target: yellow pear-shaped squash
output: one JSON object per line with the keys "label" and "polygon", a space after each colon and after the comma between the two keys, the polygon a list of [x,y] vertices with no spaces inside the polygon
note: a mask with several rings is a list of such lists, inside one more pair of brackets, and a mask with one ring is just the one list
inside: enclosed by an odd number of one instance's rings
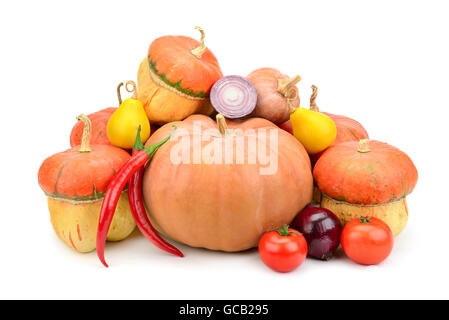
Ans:
{"label": "yellow pear-shaped squash", "polygon": [[[141,102],[135,98],[135,94],[132,98],[127,99],[121,103],[120,91],[121,83],[117,89],[120,103],[119,108],[113,113],[108,122],[107,127],[107,136],[112,145],[125,149],[131,149],[134,145],[134,144],[139,126],[141,127],[140,137],[143,143],[149,138],[151,132],[150,123],[145,111]],[[126,82],[132,84],[134,93],[136,87],[133,81]]]}
{"label": "yellow pear-shaped squash", "polygon": [[140,136],[143,142],[149,138],[151,130],[150,124],[142,104],[138,99],[127,98],[122,104],[114,113],[108,121],[107,130],[107,136],[112,145],[126,149],[130,149],[133,147],[139,126],[141,126],[141,131]]}
{"label": "yellow pear-shaped squash", "polygon": [[336,137],[337,131],[336,126],[332,119],[323,113],[313,111],[299,107],[290,116],[294,136],[301,142],[309,154],[314,154],[323,151],[333,143]]}

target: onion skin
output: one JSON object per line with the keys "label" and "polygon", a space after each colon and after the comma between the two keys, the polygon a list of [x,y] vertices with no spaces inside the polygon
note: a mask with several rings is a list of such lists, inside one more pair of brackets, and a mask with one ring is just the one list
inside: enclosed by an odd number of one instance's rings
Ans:
{"label": "onion skin", "polygon": [[291,227],[297,230],[303,234],[308,244],[308,255],[311,257],[322,260],[330,260],[340,245],[340,237],[342,230],[341,224],[337,217],[330,210],[323,208],[315,207],[309,204],[298,214],[292,223]]}

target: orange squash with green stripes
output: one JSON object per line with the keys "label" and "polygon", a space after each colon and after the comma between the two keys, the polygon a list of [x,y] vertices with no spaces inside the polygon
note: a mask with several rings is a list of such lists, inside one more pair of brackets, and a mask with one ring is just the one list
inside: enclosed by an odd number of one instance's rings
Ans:
{"label": "orange squash with green stripes", "polygon": [[402,151],[388,144],[373,140],[364,139],[357,142],[345,142],[331,147],[323,153],[315,165],[313,172],[315,181],[322,194],[321,206],[334,212],[343,224],[362,216],[373,216],[381,219],[389,225],[394,235],[398,235],[406,225],[408,218],[408,212],[406,200],[406,196],[411,193],[417,183],[418,175],[417,169],[410,158]]}
{"label": "orange squash with green stripes", "polygon": [[[38,172],[38,183],[48,198],[48,205],[52,225],[58,237],[70,247],[80,252],[89,252],[95,249],[97,228],[100,210],[106,189],[113,176],[131,156],[125,151],[112,145],[100,144],[90,145],[91,123],[87,116],[82,115],[78,118],[84,122],[84,130],[81,145],[53,155],[44,160]],[[108,236],[108,240],[115,241],[124,239],[133,231],[135,227],[128,201],[127,193],[125,191],[120,198]]]}
{"label": "orange squash with green stripes", "polygon": [[151,123],[164,124],[169,122],[182,120],[195,113],[209,115],[213,112],[209,97],[210,90],[214,83],[223,76],[216,57],[204,44],[204,32],[201,28],[196,27],[201,33],[201,42],[187,36],[163,36],[153,41],[149,47],[148,56],[141,62],[138,72],[138,98],[142,103]]}

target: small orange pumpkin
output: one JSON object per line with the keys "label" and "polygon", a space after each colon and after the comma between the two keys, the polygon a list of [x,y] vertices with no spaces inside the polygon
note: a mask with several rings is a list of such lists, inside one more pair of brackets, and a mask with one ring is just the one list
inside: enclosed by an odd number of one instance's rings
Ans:
{"label": "small orange pumpkin", "polygon": [[[84,131],[81,145],[53,155],[44,160],[38,172],[38,183],[48,198],[48,206],[53,227],[58,237],[70,247],[80,252],[88,252],[94,250],[96,246],[96,237],[99,215],[105,191],[113,176],[131,156],[125,151],[112,145],[100,144],[90,145],[91,122],[87,116],[81,115],[78,119],[84,122]],[[135,226],[128,202],[127,192],[123,192],[120,198],[108,236],[108,240],[115,241],[124,239],[133,231]]]}
{"label": "small orange pumpkin", "polygon": [[291,113],[300,105],[300,101],[296,84],[302,79],[299,75],[293,78],[291,78],[277,70],[272,68],[260,68],[250,73],[247,78],[254,86],[256,89],[258,97],[256,106],[252,114],[252,116],[265,118],[276,124],[280,124],[288,120]]}
{"label": "small orange pumpkin", "polygon": [[363,216],[373,216],[381,219],[389,225],[394,235],[398,235],[406,225],[408,218],[408,211],[406,201],[406,196],[411,193],[417,182],[418,174],[416,168],[411,160],[405,153],[390,145],[379,141],[363,139],[358,142],[347,142],[336,145],[324,152],[315,165],[313,173],[317,185],[323,196],[321,200],[321,206],[330,210],[338,216],[343,225],[355,218]]}
{"label": "small orange pumpkin", "polygon": [[[91,123],[91,135],[90,144],[111,144],[107,136],[106,131],[108,121],[111,116],[118,108],[110,107],[91,114],[87,115]],[[70,136],[70,146],[73,147],[81,145],[84,127],[84,121],[79,120],[72,129]]]}
{"label": "small orange pumpkin", "polygon": [[[297,213],[312,200],[313,182],[309,158],[303,146],[294,137],[280,129],[269,121],[261,118],[251,118],[245,121],[225,122],[221,115],[217,116],[217,123],[207,116],[193,115],[183,121],[164,125],[152,135],[145,145],[151,145],[163,139],[172,129],[173,124],[177,126],[177,132],[184,132],[186,140],[176,141],[171,140],[161,146],[146,169],[143,180],[143,195],[149,211],[149,216],[157,230],[176,241],[192,246],[225,251],[241,251],[257,246],[259,237],[267,230],[290,223]],[[271,151],[278,161],[277,170],[271,174],[262,175],[260,169],[269,166],[258,161],[252,163],[248,160],[255,154],[256,150],[249,146],[249,139]],[[203,157],[194,162],[195,154],[203,154],[209,150],[211,143],[226,150],[232,150],[230,161],[214,162],[210,163]],[[246,129],[274,131],[278,138],[277,147],[267,139],[263,139]],[[171,157],[181,147],[186,147],[190,164],[183,162],[174,162]],[[242,137],[245,142],[240,144],[236,142],[237,137]],[[240,164],[237,159],[239,153],[244,155]],[[201,130],[193,129],[194,124],[201,125]],[[200,148],[194,149],[195,141],[198,141]]]}
{"label": "small orange pumpkin", "polygon": [[152,123],[164,124],[173,121],[182,120],[194,113],[210,115],[213,111],[208,95],[213,84],[223,76],[217,60],[211,51],[204,45],[204,32],[201,28],[196,27],[201,33],[201,42],[186,36],[163,36],[153,41],[150,46],[147,57],[141,63],[138,72],[138,99],[142,102],[148,117]]}

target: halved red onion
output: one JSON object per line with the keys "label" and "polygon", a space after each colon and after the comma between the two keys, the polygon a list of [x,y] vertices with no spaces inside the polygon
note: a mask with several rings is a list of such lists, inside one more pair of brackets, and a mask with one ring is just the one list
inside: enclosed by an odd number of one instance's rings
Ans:
{"label": "halved red onion", "polygon": [[226,76],[217,81],[213,86],[210,93],[210,97],[212,105],[217,112],[228,118],[234,119],[243,117],[249,115],[255,108],[257,101],[257,92],[253,85],[244,77],[236,75],[229,75],[231,76]]}

